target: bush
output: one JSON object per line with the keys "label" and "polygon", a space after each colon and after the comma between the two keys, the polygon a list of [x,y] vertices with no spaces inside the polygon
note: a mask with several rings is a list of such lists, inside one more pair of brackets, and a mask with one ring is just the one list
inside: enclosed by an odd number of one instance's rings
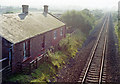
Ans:
{"label": "bush", "polygon": [[74,57],[78,51],[78,48],[82,48],[81,47],[85,39],[85,35],[81,32],[80,31],[79,29],[73,36],[70,36],[70,34],[67,35],[66,38],[61,40],[59,44],[61,51],[65,53],[64,54],[70,57]]}
{"label": "bush", "polygon": [[31,76],[34,78],[30,81],[33,82],[45,82],[46,81],[47,82],[50,78],[51,80],[51,75],[53,78],[55,73],[56,73],[55,69],[52,65],[45,62],[46,63],[41,64],[38,69],[35,70],[35,72],[31,73]]}

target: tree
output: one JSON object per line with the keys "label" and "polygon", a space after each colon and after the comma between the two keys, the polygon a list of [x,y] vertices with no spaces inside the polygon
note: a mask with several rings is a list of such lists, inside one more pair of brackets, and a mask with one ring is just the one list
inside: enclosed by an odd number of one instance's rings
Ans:
{"label": "tree", "polygon": [[90,30],[91,30],[93,25],[94,25],[95,20],[93,16],[89,10],[87,9],[83,9],[85,10],[79,11],[71,10],[73,11],[68,11],[62,15],[62,16],[61,20],[66,23],[67,26],[71,26],[71,29],[74,30],[79,29],[84,33],[87,35],[88,35]]}

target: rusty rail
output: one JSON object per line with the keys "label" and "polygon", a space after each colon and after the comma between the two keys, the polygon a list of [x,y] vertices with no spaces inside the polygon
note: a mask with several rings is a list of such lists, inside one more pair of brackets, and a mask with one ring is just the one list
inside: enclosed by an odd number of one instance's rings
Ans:
{"label": "rusty rail", "polygon": [[[109,23],[109,17],[106,17],[106,18],[103,24],[97,39],[95,44],[92,50],[91,49],[90,58],[89,60],[86,68],[85,67],[85,72],[83,69],[83,73],[84,73],[81,81],[80,79],[78,82],[81,82],[82,84],[86,82],[87,75],[92,64],[93,59],[95,55],[97,48],[99,44],[100,39],[102,35],[102,31],[103,32],[105,27],[105,23],[108,21]],[[102,80],[102,76],[104,63],[105,54],[107,41],[107,34],[108,28],[108,24],[107,22],[107,26],[105,34],[104,45],[102,53],[102,59],[101,63],[100,67],[101,65],[100,69],[99,78],[98,77],[99,81],[98,79],[99,84],[100,84]]]}

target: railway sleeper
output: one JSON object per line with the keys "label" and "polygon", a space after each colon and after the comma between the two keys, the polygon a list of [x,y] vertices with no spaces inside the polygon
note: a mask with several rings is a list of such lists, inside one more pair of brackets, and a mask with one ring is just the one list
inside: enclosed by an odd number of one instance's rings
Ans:
{"label": "railway sleeper", "polygon": [[87,77],[86,80],[92,80],[90,81],[94,80],[98,81],[99,78],[97,77]]}
{"label": "railway sleeper", "polygon": [[90,78],[92,77],[86,79],[87,82],[96,82],[97,83],[98,82],[98,78]]}
{"label": "railway sleeper", "polygon": [[100,76],[98,75],[88,75],[88,77],[93,77],[98,78]]}
{"label": "railway sleeper", "polygon": [[97,70],[98,71],[99,70],[98,67],[99,66],[95,67],[91,67],[90,70]]}
{"label": "railway sleeper", "polygon": [[88,75],[94,75],[99,76],[99,73],[88,73]]}
{"label": "railway sleeper", "polygon": [[89,73],[100,73],[96,70],[89,70]]}

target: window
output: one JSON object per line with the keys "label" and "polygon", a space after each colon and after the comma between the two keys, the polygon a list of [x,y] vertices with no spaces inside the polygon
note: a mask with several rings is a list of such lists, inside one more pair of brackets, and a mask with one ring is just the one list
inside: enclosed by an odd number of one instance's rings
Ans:
{"label": "window", "polygon": [[61,28],[60,33],[61,37],[63,34],[63,28]]}
{"label": "window", "polygon": [[26,56],[26,43],[23,43],[23,47],[24,53],[23,51],[24,57],[25,60]]}
{"label": "window", "polygon": [[54,39],[58,38],[57,37],[57,31],[55,29],[54,34]]}
{"label": "window", "polygon": [[12,53],[12,48],[10,48],[9,51],[9,67],[11,65]]}
{"label": "window", "polygon": [[30,56],[30,41],[27,41],[23,43],[23,51],[24,59],[25,59]]}

